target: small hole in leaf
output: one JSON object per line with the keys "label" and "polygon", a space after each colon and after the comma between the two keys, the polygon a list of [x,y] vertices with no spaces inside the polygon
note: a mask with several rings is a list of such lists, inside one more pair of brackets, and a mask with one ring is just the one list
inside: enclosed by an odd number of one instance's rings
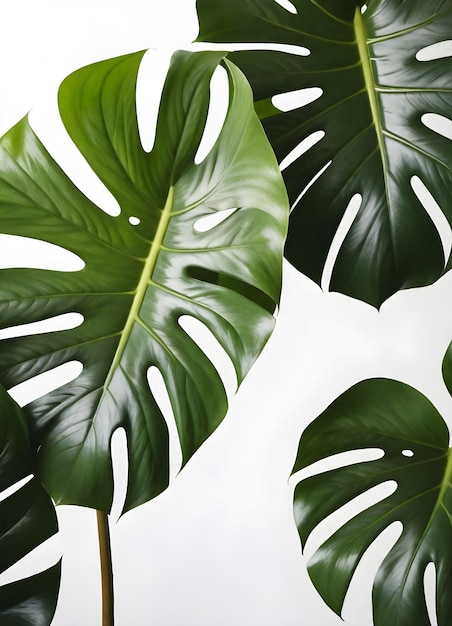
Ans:
{"label": "small hole in leaf", "polygon": [[414,455],[414,451],[410,449],[406,449],[402,450],[402,455],[406,457],[413,457]]}
{"label": "small hole in leaf", "polygon": [[74,313],[67,313],[35,322],[10,327],[0,330],[0,340],[16,337],[39,334],[71,329],[78,327],[83,323],[84,317],[79,313],[72,312]]}
{"label": "small hole in leaf", "polygon": [[361,12],[363,15],[366,11],[368,7],[367,4],[363,4],[361,7]]}
{"label": "small hole in leaf", "polygon": [[313,133],[307,137],[302,141],[284,157],[280,164],[280,170],[283,171],[289,167],[293,163],[321,140],[325,135],[324,131],[320,130]]}
{"label": "small hole in leaf", "polygon": [[438,42],[425,47],[419,50],[416,54],[416,59],[419,61],[427,61],[450,57],[452,56],[452,40],[443,40],[445,41]]}
{"label": "small hole in leaf", "polygon": [[130,216],[128,219],[129,223],[134,226],[139,225],[141,221],[140,218],[139,218],[135,216]]}
{"label": "small hole in leaf", "polygon": [[305,106],[313,102],[322,96],[323,90],[318,87],[310,87],[279,94],[272,97],[272,103],[275,107],[284,112],[291,111]]}
{"label": "small hole in leaf", "polygon": [[0,268],[29,268],[50,270],[66,272],[73,272],[82,270],[85,266],[84,261],[77,255],[57,245],[44,241],[32,238],[14,235],[0,234]]}
{"label": "small hole in leaf", "polygon": [[197,151],[193,161],[197,164],[201,163],[207,156],[212,149],[220,134],[228,111],[229,87],[227,73],[223,67],[218,66],[213,73],[210,84],[210,98],[207,116],[203,134]]}
{"label": "small hole in leaf", "polygon": [[70,361],[50,370],[29,379],[9,389],[8,392],[18,404],[22,407],[39,398],[76,379],[81,373],[83,369],[82,363],[78,361]]}
{"label": "small hole in leaf", "polygon": [[443,136],[448,139],[452,139],[452,120],[444,116],[438,114],[432,113],[427,113],[422,115],[421,120],[424,125],[431,130]]}
{"label": "small hole in leaf", "polygon": [[293,14],[297,14],[298,13],[297,9],[290,0],[274,0],[274,1],[287,11]]}
{"label": "small hole in leaf", "polygon": [[212,229],[221,223],[228,218],[232,214],[237,211],[237,208],[233,208],[220,211],[216,211],[197,220],[194,224],[194,230],[198,232],[206,232]]}

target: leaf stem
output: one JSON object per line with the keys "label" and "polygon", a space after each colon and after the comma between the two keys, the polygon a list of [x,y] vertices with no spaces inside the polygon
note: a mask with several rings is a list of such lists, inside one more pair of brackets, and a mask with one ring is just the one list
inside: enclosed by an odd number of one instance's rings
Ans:
{"label": "leaf stem", "polygon": [[103,511],[96,510],[97,520],[101,574],[102,600],[102,626],[113,626],[114,622],[114,604],[113,577],[110,535],[108,517]]}

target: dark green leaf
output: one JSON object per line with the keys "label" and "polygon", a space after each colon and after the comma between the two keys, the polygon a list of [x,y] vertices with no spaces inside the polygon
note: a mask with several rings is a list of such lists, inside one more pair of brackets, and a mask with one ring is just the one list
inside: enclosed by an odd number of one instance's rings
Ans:
{"label": "dark green leaf", "polygon": [[448,348],[445,354],[442,365],[442,372],[444,381],[448,389],[450,394],[452,395],[452,342]]}
{"label": "dark green leaf", "polygon": [[[318,131],[325,131],[324,137],[283,171],[292,209],[285,255],[295,267],[320,284],[331,245],[351,198],[356,194],[362,195],[362,204],[339,250],[333,270],[330,288],[363,300],[377,306],[399,289],[430,284],[445,272],[444,254],[438,231],[410,185],[411,177],[418,176],[431,193],[451,223],[452,153],[450,141],[425,126],[421,121],[423,113],[435,113],[450,118],[452,107],[452,57],[422,62],[415,58],[420,49],[451,38],[452,0],[425,1],[369,0],[367,10],[362,16],[357,0],[292,0],[299,13],[293,15],[273,0],[197,0],[200,28],[199,41],[241,42],[290,44],[307,47],[312,54],[304,56],[278,51],[243,51],[230,55],[250,81],[265,129],[280,163],[306,138]],[[311,87],[321,88],[323,96],[304,106],[282,113],[271,100],[276,95]],[[325,167],[323,174],[309,187],[310,181]],[[450,256],[446,261],[447,270],[451,265]]]}
{"label": "dark green leaf", "polygon": [[[57,532],[57,521],[53,503],[36,478],[32,478],[0,502],[0,572],[3,572]],[[45,571],[25,579],[16,581],[0,587],[0,624],[7,626],[49,626],[55,610],[60,580],[60,563]],[[33,473],[32,457],[25,419],[20,409],[1,386],[0,388],[0,491],[14,486],[17,482],[26,478]]]}
{"label": "dark green leaf", "polygon": [[[25,119],[3,137],[0,147],[0,232],[50,241],[80,256],[87,266],[73,273],[27,269],[7,269],[0,271],[0,317],[2,326],[23,324],[74,311],[84,315],[84,323],[75,329],[6,340],[0,345],[0,379],[8,388],[65,362],[76,360],[83,364],[83,372],[72,382],[26,406],[26,412],[36,447],[39,476],[56,502],[81,504],[109,511],[113,492],[110,443],[113,432],[123,426],[128,438],[129,478],[125,510],[152,498],[166,487],[168,480],[168,427],[147,384],[147,368],[156,365],[164,378],[174,412],[185,463],[222,420],[228,406],[223,384],[211,362],[179,325],[181,315],[193,316],[206,325],[233,361],[239,384],[260,352],[274,327],[273,311],[279,299],[283,245],[287,224],[287,197],[274,155],[254,112],[251,91],[242,73],[217,52],[193,54],[181,52],[174,55],[163,93],[154,149],[144,153],[139,140],[135,107],[136,77],[143,53],[133,54],[85,67],[66,78],[59,91],[60,114],[70,135],[96,174],[122,206],[118,218],[105,214],[76,188],[47,153]],[[230,94],[228,113],[217,143],[201,164],[193,161],[205,127],[211,75],[221,61],[228,73]],[[194,224],[203,217],[232,207],[238,210],[210,231],[198,232]],[[128,217],[138,218],[141,223],[132,227]]]}
{"label": "dark green leaf", "polygon": [[452,452],[449,448],[449,434],[443,419],[427,398],[414,389],[402,383],[383,379],[362,381],[347,391],[329,406],[306,430],[302,436],[294,468],[295,472],[329,456],[342,452],[377,447],[385,452],[380,459],[352,464],[306,478],[297,485],[294,498],[294,514],[303,545],[320,521],[367,490],[388,481],[396,481],[397,489],[393,494],[354,516],[322,544],[309,562],[309,572],[314,584],[328,605],[339,614],[352,576],[363,554],[374,540],[393,522],[400,521],[403,525],[402,534],[379,567],[373,589],[374,620],[376,626],[427,626],[429,622],[424,596],[423,577],[427,565],[432,561],[436,568],[436,601],[439,626],[449,625],[452,617],[452,597],[450,593],[452,582]]}

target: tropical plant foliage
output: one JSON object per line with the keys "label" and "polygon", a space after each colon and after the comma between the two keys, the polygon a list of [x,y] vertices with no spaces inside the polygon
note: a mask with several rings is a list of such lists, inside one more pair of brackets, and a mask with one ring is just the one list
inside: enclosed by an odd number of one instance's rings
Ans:
{"label": "tropical plant foliage", "polygon": [[294,515],[303,546],[313,530],[322,520],[364,492],[388,481],[395,481],[398,487],[391,495],[355,515],[324,542],[309,561],[309,574],[315,586],[329,606],[339,614],[354,571],[367,548],[393,522],[400,521],[403,525],[402,533],[379,567],[373,589],[374,622],[376,626],[383,626],[388,624],[426,626],[430,624],[424,593],[424,572],[431,561],[436,567],[436,612],[439,626],[447,626],[452,614],[451,588],[452,578],[452,451],[449,447],[449,433],[444,420],[427,398],[407,384],[385,379],[373,379],[358,383],[333,402],[302,434],[293,473],[336,453],[366,448],[382,450],[384,454],[379,459],[339,467],[304,479],[296,487],[294,497]]}
{"label": "tropical plant foliage", "polygon": [[[378,306],[397,290],[431,283],[452,266],[438,231],[438,217],[431,216],[414,183],[424,183],[451,223],[452,153],[448,139],[432,129],[424,114],[451,115],[451,55],[423,62],[419,52],[450,37],[452,0],[401,0],[320,0],[197,0],[201,40],[258,44],[262,48],[290,46],[290,53],[279,49],[197,53],[180,52],[174,55],[163,91],[154,147],[148,154],[141,146],[136,110],[137,77],[144,51],[78,69],[62,83],[59,94],[60,116],[74,144],[119,205],[120,215],[110,216],[89,200],[60,168],[24,118],[0,140],[0,233],[53,243],[78,257],[82,269],[70,272],[24,268],[0,269],[0,328],[17,327],[17,335],[0,341],[0,383],[7,389],[68,362],[80,362],[83,370],[74,380],[20,409],[0,386],[0,489],[16,490],[0,503],[0,564],[3,571],[57,531],[54,507],[42,484],[56,503],[80,504],[109,512],[113,495],[111,437],[119,427],[126,431],[129,468],[125,511],[139,505],[167,488],[169,472],[168,426],[146,377],[153,366],[160,371],[171,400],[184,464],[224,418],[228,402],[222,382],[212,362],[186,331],[184,317],[193,317],[206,326],[232,360],[239,385],[271,334],[280,293],[282,251],[288,223],[288,195],[292,209],[285,255],[301,271],[323,286],[336,245],[330,288]],[[392,480],[398,486],[392,494],[351,518],[318,549],[309,565],[310,577],[329,606],[339,614],[354,572],[368,546],[393,522],[403,522],[402,533],[379,567],[373,590],[375,625],[424,626],[429,622],[422,581],[427,564],[435,563],[438,624],[444,626],[451,620],[452,458],[445,421],[422,394],[401,383],[382,379],[360,382],[337,399],[302,435],[294,473],[337,453],[366,448],[381,449],[381,458],[340,467],[302,480],[295,489],[295,518],[303,545],[318,523],[365,491]],[[0,618],[7,623],[49,625],[55,608],[59,579],[59,563],[45,572],[0,588]],[[199,164],[195,157],[205,130],[212,73],[221,64],[228,74],[229,100],[225,123],[213,148]],[[84,316],[80,325],[64,330],[26,336],[27,325],[75,312]],[[452,390],[452,351],[450,347],[442,364],[446,385]],[[280,104],[283,94],[306,97],[303,104]],[[349,214],[355,196],[362,198],[355,217]],[[28,483],[15,484],[33,473]]]}
{"label": "tropical plant foliage", "polygon": [[[87,66],[66,78],[59,91],[59,108],[67,130],[87,162],[120,204],[121,214],[115,218],[103,212],[80,192],[45,150],[25,117],[1,139],[0,151],[0,230],[4,233],[44,240],[64,248],[84,260],[81,271],[67,272],[21,268],[0,270],[0,315],[2,327],[22,325],[71,312],[83,314],[84,323],[73,329],[4,340],[0,346],[0,379],[7,388],[69,361],[81,361],[84,370],[75,380],[27,405],[24,410],[31,430],[39,477],[56,503],[76,503],[109,512],[113,493],[110,443],[113,432],[121,426],[127,431],[129,474],[125,511],[153,497],[166,487],[168,480],[168,428],[147,381],[148,367],[157,366],[165,381],[177,424],[184,463],[217,426],[226,412],[226,396],[220,377],[210,361],[180,325],[181,316],[193,316],[205,324],[232,360],[239,383],[261,350],[274,326],[273,312],[279,300],[283,243],[287,225],[287,197],[277,164],[253,109],[251,92],[242,74],[219,53],[176,53],[165,84],[153,151],[146,154],[140,144],[135,107],[136,78],[143,52]],[[206,124],[211,75],[221,61],[229,77],[230,98],[226,118],[216,145],[199,165],[193,161]],[[195,228],[202,218],[233,208],[238,210],[210,230]]]}
{"label": "tropical plant foliage", "polygon": [[[430,284],[451,266],[450,250],[445,258],[438,231],[412,187],[413,175],[422,181],[451,223],[452,152],[449,140],[425,125],[423,115],[427,113],[450,117],[452,94],[450,82],[452,59],[450,55],[427,61],[418,61],[417,52],[451,37],[452,0],[431,1],[369,0],[365,12],[358,0],[283,0],[231,0],[227,3],[197,0],[200,29],[198,40],[218,42],[250,42],[266,49],[273,44],[290,44],[294,53],[278,50],[250,50],[233,53],[230,57],[244,72],[252,85],[256,107],[278,159],[285,168],[283,173],[292,208],[285,255],[295,267],[320,284],[333,240],[340,246],[333,268],[330,288],[363,300],[377,306],[399,289]],[[304,93],[311,95],[308,104],[279,110],[275,96],[289,92]],[[362,203],[346,235],[337,233],[350,201],[357,194],[362,195]],[[296,50],[296,46],[308,49],[308,57]],[[296,158],[301,143],[304,151]]]}
{"label": "tropical plant foliage", "polygon": [[[53,503],[37,479],[33,477],[34,465],[26,421],[21,410],[2,387],[0,387],[0,492],[12,488],[12,492],[5,498],[0,501],[0,574],[28,553],[57,532],[58,528]],[[57,601],[61,566],[57,564],[49,569],[28,578],[4,585],[0,587],[0,622],[6,625],[34,624],[32,626],[46,626],[51,622]]]}

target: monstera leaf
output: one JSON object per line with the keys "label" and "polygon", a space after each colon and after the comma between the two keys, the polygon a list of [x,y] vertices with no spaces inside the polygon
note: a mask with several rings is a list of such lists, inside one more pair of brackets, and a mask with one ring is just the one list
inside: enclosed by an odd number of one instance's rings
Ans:
{"label": "monstera leaf", "polygon": [[[36,451],[39,476],[56,503],[75,503],[109,512],[113,489],[110,443],[113,432],[123,426],[127,437],[129,473],[125,511],[149,499],[165,489],[168,481],[168,427],[147,381],[147,371],[154,365],[162,374],[174,412],[184,463],[219,424],[227,409],[224,387],[214,366],[181,326],[181,316],[196,317],[210,330],[233,362],[239,383],[259,354],[274,326],[273,314],[279,298],[283,247],[288,211],[286,192],[273,154],[253,108],[251,91],[242,73],[224,58],[224,53],[175,53],[164,88],[154,146],[149,154],[142,149],[138,132],[135,99],[137,74],[144,53],[140,52],[88,66],[69,76],[60,87],[59,104],[62,120],[80,152],[121,206],[121,215],[112,218],[87,199],[51,158],[24,118],[2,138],[0,148],[0,232],[44,240],[79,256],[85,264],[82,270],[70,272],[25,268],[9,268],[0,271],[0,318],[2,327],[26,324],[75,311],[85,318],[82,324],[72,329],[6,339],[0,344],[0,379],[7,389],[66,362],[78,361],[84,366],[80,376],[24,407]],[[212,150],[200,164],[193,161],[205,128],[211,75],[222,62],[229,77],[229,105],[223,128]],[[224,220],[208,230],[202,218],[214,215]]]}
{"label": "monstera leaf", "polygon": [[308,564],[311,579],[327,604],[339,614],[353,574],[363,554],[380,533],[393,522],[400,521],[403,525],[402,533],[379,567],[373,589],[374,625],[423,626],[430,624],[424,593],[424,572],[430,561],[436,566],[436,607],[439,626],[449,625],[452,614],[452,601],[450,590],[452,583],[452,449],[448,449],[449,435],[445,422],[427,398],[408,385],[386,379],[373,379],[358,383],[333,402],[306,430],[302,436],[294,468],[295,472],[331,455],[347,451],[369,448],[380,448],[385,454],[377,460],[358,462],[306,478],[297,485],[294,497],[295,519],[303,545],[319,522],[363,492],[387,481],[395,481],[398,487],[393,494],[354,516],[321,545]]}
{"label": "monstera leaf", "polygon": [[445,383],[450,394],[452,395],[452,342],[448,348],[445,354],[442,365],[442,372]]}
{"label": "monstera leaf", "polygon": [[[0,572],[4,571],[44,541],[56,533],[58,529],[55,511],[52,501],[34,476],[30,480],[5,497],[0,502]],[[51,621],[55,610],[60,578],[60,563],[49,569],[33,576],[4,585],[0,587],[0,623],[5,624],[47,626]],[[12,487],[19,481],[23,480],[33,473],[32,457],[26,422],[20,409],[1,386],[0,388],[0,492]]]}
{"label": "monstera leaf", "polygon": [[[421,181],[440,206],[447,220],[451,223],[452,153],[450,141],[423,124],[423,120],[432,125],[432,119],[422,118],[423,113],[451,117],[452,95],[450,80],[452,69],[451,47],[448,57],[420,62],[416,56],[421,49],[451,38],[452,0],[430,1],[369,0],[363,14],[358,0],[233,0],[227,1],[197,0],[201,41],[258,43],[267,48],[273,43],[305,47],[311,53],[307,56],[275,50],[240,51],[230,57],[245,73],[253,88],[257,110],[279,161],[286,166],[283,173],[292,208],[285,256],[295,267],[320,284],[329,252],[341,222],[342,227],[333,247],[339,246],[329,287],[377,306],[399,289],[430,284],[451,266],[450,255],[446,260],[437,229],[424,208]],[[276,96],[291,92],[308,96],[310,102],[304,106],[294,104],[277,107]],[[344,213],[355,194],[361,194],[362,201],[355,218]],[[347,232],[347,219],[353,221]]]}

